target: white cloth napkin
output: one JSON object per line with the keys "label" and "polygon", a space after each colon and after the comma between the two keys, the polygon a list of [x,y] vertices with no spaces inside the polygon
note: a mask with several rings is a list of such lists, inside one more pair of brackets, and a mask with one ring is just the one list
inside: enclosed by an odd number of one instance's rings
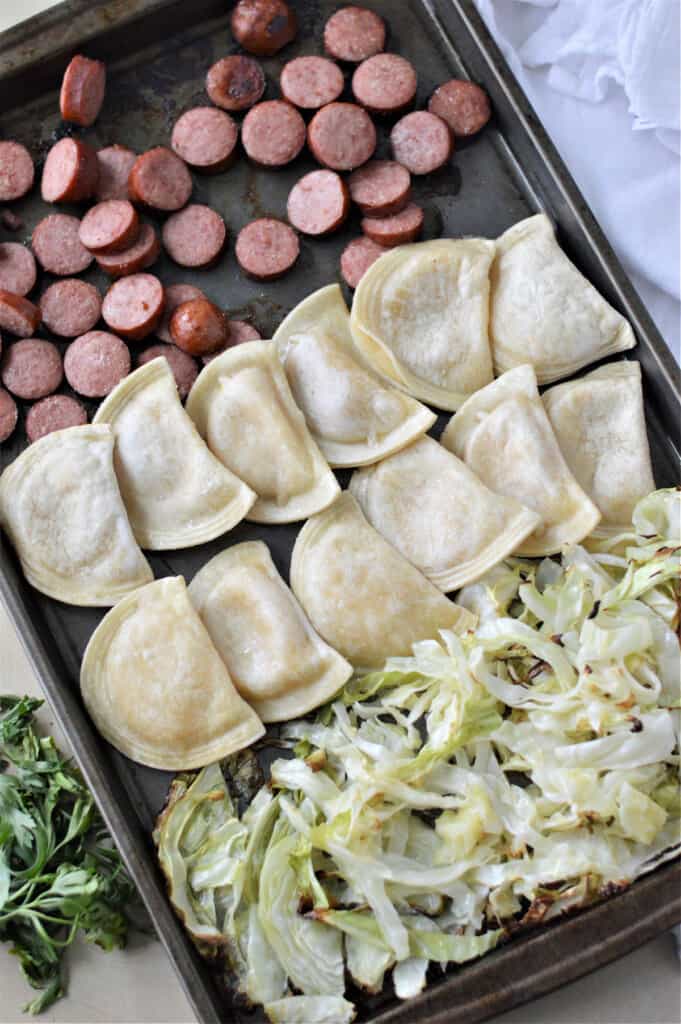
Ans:
{"label": "white cloth napkin", "polygon": [[679,225],[681,216],[679,162],[680,132],[679,16],[681,0],[476,0],[477,6],[624,265],[675,356],[679,361],[680,293]]}

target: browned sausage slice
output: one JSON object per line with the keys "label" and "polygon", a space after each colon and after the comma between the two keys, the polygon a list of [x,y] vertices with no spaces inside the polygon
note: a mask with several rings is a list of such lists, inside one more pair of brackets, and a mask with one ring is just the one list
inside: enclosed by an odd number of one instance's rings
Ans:
{"label": "browned sausage slice", "polygon": [[310,150],[319,163],[334,170],[353,170],[368,161],[376,149],[376,132],[373,122],[365,110],[352,103],[334,102],[322,108],[313,117],[308,127],[308,142]]}
{"label": "browned sausage slice", "polygon": [[170,333],[175,346],[191,355],[201,355],[209,353],[224,346],[228,337],[228,323],[224,313],[206,298],[195,298],[179,305],[172,314],[170,321]]}
{"label": "browned sausage slice", "polygon": [[211,66],[206,77],[206,90],[212,102],[217,106],[227,111],[236,112],[248,109],[258,102],[264,93],[266,85],[265,75],[259,63],[254,58],[241,55],[233,55],[219,60]]}
{"label": "browned sausage slice", "polygon": [[91,330],[97,322],[101,314],[102,301],[98,289],[93,285],[77,279],[65,279],[55,282],[49,286],[40,298],[40,306],[43,323],[54,333],[62,337],[76,337]]}
{"label": "browned sausage slice", "polygon": [[491,106],[486,92],[475,83],[465,80],[452,79],[444,83],[435,90],[428,103],[428,110],[445,121],[454,135],[465,137],[475,134],[483,128],[491,117]]}
{"label": "browned sausage slice", "polygon": [[384,217],[397,213],[408,204],[411,194],[411,176],[407,169],[394,161],[384,160],[373,160],[351,174],[348,183],[352,200],[359,206],[363,213],[369,216]]}
{"label": "browned sausage slice", "polygon": [[54,145],[47,154],[43,171],[41,186],[42,199],[47,202],[75,202],[91,198],[97,190],[99,171],[96,151],[88,144],[80,140],[71,138],[63,138]]}
{"label": "browned sausage slice", "polygon": [[63,376],[61,355],[55,345],[47,341],[32,338],[14,343],[5,353],[2,363],[2,383],[14,396],[26,400],[32,400],[44,397],[57,389],[61,383]]}
{"label": "browned sausage slice", "polygon": [[155,332],[157,337],[170,344],[172,340],[169,327],[172,314],[178,306],[193,299],[206,297],[202,291],[194,286],[182,283],[169,285],[165,291],[165,303],[162,319]]}
{"label": "browned sausage slice", "polygon": [[153,275],[145,273],[137,273],[120,279],[111,286],[105,295],[102,307],[102,316],[111,330],[124,337],[134,340],[141,340],[153,332],[162,315],[164,302],[164,291],[161,282]]}
{"label": "browned sausage slice", "polygon": [[129,175],[128,187],[131,199],[155,209],[171,212],[181,209],[189,200],[192,190],[192,180],[186,165],[175,153],[164,147],[156,147],[138,156]]}
{"label": "browned sausage slice", "polygon": [[248,341],[261,339],[261,335],[258,330],[249,323],[241,320],[228,320],[229,334],[226,344],[212,353],[201,357],[204,364],[208,364],[212,360],[228,349],[234,346]]}
{"label": "browned sausage slice", "polygon": [[364,217],[361,222],[361,228],[365,235],[375,242],[385,247],[392,247],[412,242],[418,238],[422,231],[424,216],[422,208],[412,203],[396,214],[386,218]]}
{"label": "browned sausage slice", "polygon": [[183,114],[174,125],[171,140],[172,148],[185,162],[199,171],[216,173],[226,169],[233,162],[238,138],[238,127],[229,115],[212,107],[196,107]]}
{"label": "browned sausage slice", "polygon": [[287,224],[272,218],[260,218],[245,226],[238,235],[235,254],[240,267],[249,275],[259,280],[268,281],[280,277],[293,267],[299,255],[299,243],[296,234]]}
{"label": "browned sausage slice", "polygon": [[289,163],[297,157],[305,144],[306,134],[305,122],[297,109],[285,101],[275,100],[260,103],[253,107],[246,116],[242,125],[242,142],[248,156],[255,162],[264,166],[279,167]]}
{"label": "browned sausage slice", "polygon": [[75,55],[69,64],[63,77],[60,95],[60,111],[63,120],[85,127],[91,126],[96,120],[100,112],[104,99],[106,83],[106,68],[104,63],[89,59],[81,55]]}
{"label": "browned sausage slice", "polygon": [[180,398],[184,400],[187,396],[198,374],[199,367],[196,361],[191,355],[172,344],[165,344],[161,343],[150,347],[142,352],[138,359],[138,365],[143,365],[158,357],[164,357],[167,361],[175,379]]}
{"label": "browned sausage slice", "polygon": [[0,388],[0,444],[5,442],[11,435],[15,429],[18,417],[18,412],[16,404],[9,392]]}
{"label": "browned sausage slice", "polygon": [[231,21],[232,34],[238,43],[249,52],[258,56],[272,56],[295,37],[297,29],[297,21],[294,13],[284,0],[239,0],[232,12]]}
{"label": "browned sausage slice", "polygon": [[6,330],[10,333],[22,338],[30,338],[35,332],[41,321],[40,309],[26,298],[5,290],[0,290],[0,329]]}
{"label": "browned sausage slice", "polygon": [[80,273],[88,268],[92,262],[94,256],[81,244],[79,236],[80,222],[78,218],[64,214],[52,214],[39,222],[32,235],[32,247],[37,260],[45,270],[59,276],[68,276]]}
{"label": "browned sausage slice", "polygon": [[161,249],[161,244],[157,234],[152,226],[146,223],[141,225],[137,239],[131,247],[121,252],[97,255],[97,263],[104,272],[113,277],[121,277],[137,273],[153,265],[159,257]]}
{"label": "browned sausage slice", "polygon": [[0,289],[24,296],[28,294],[34,286],[36,281],[36,263],[33,255],[27,247],[19,243],[13,242],[0,243]]}
{"label": "browned sausage slice", "polygon": [[28,439],[31,443],[50,433],[75,426],[80,426],[87,423],[87,413],[82,404],[71,396],[59,394],[44,398],[34,404],[27,413],[25,426]]}
{"label": "browned sausage slice", "polygon": [[324,46],[327,53],[338,60],[356,63],[360,62],[384,50],[386,33],[384,21],[371,10],[356,6],[347,6],[338,11],[327,20],[324,30]]}
{"label": "browned sausage slice", "polygon": [[225,224],[221,216],[209,207],[202,204],[191,204],[181,211],[170,216],[163,226],[162,236],[164,246],[170,257],[177,263],[186,267],[205,267],[215,263],[221,253],[225,243],[227,233]]}
{"label": "browned sausage slice", "polygon": [[107,200],[93,206],[84,216],[80,224],[79,237],[82,244],[88,249],[98,254],[124,251],[134,244],[139,234],[140,225],[138,213],[128,200]]}
{"label": "browned sausage slice", "polygon": [[109,394],[117,384],[129,374],[131,366],[130,352],[126,344],[117,336],[104,331],[89,331],[72,342],[67,349],[64,358],[64,371],[68,382],[75,391],[87,397],[100,398]]}
{"label": "browned sausage slice", "polygon": [[347,217],[350,206],[348,187],[336,172],[328,170],[317,170],[309,173],[301,178],[294,186],[289,195],[287,205],[287,215],[292,225],[303,233],[315,236],[325,235],[339,228]]}
{"label": "browned sausage slice", "polygon": [[9,202],[22,198],[33,186],[35,170],[31,155],[23,145],[13,140],[0,141],[0,201]]}
{"label": "browned sausage slice", "polygon": [[343,251],[340,261],[341,274],[350,288],[355,289],[364,274],[375,261],[388,250],[377,244],[365,235],[351,241]]}
{"label": "browned sausage slice", "polygon": [[416,111],[400,119],[394,126],[391,132],[390,139],[394,157],[414,175],[425,175],[442,167],[449,159],[453,151],[453,139],[447,125],[437,116],[426,111]]}
{"label": "browned sausage slice", "polygon": [[305,109],[317,109],[337,99],[344,89],[344,78],[341,69],[334,63],[326,58],[315,56],[303,56],[288,62],[282,70],[280,78],[280,87],[284,98],[296,106]]}
{"label": "browned sausage slice", "polygon": [[363,61],[355,71],[352,78],[352,90],[357,102],[370,111],[379,114],[393,114],[408,108],[414,100],[417,86],[417,76],[413,65],[403,57],[392,53],[380,53]]}
{"label": "browned sausage slice", "polygon": [[96,194],[98,202],[113,199],[125,200],[129,199],[128,188],[128,179],[133,166],[137,158],[137,154],[124,146],[115,144],[98,150],[97,155],[99,170],[99,179]]}

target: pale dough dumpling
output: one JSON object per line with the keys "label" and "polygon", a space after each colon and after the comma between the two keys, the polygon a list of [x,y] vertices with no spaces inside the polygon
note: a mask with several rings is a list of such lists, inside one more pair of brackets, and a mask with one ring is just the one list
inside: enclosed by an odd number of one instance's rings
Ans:
{"label": "pale dough dumpling", "polygon": [[538,214],[514,225],[497,240],[496,257],[491,270],[490,332],[495,370],[498,375],[518,365],[532,364],[539,384],[549,383],[570,375],[582,367],[613,353],[632,348],[636,342],[630,325],[599,293],[574,266],[558,245],[551,222],[545,214]]}
{"label": "pale dough dumpling", "polygon": [[196,575],[189,586],[189,595],[241,695],[247,700],[264,722],[280,721],[303,715],[332,698],[352,674],[352,666],[318,636],[292,593],[281,578],[264,543],[255,541],[238,544],[213,557]]}
{"label": "pale dough dumpling", "polygon": [[462,461],[430,437],[424,437],[379,463],[353,473],[349,488],[356,498],[369,522],[400,552],[443,592],[452,591],[476,579],[514,551],[541,523],[540,516],[511,499],[490,491]]}
{"label": "pale dough dumpling", "polygon": [[294,547],[291,565],[291,586],[313,625],[325,640],[357,668],[379,668],[389,656],[409,655],[414,642],[437,637],[440,629],[450,629],[461,633],[475,626],[475,618],[445,597],[368,523],[354,497],[345,490],[330,508],[310,519],[299,534]]}
{"label": "pale dough dumpling", "polygon": [[355,293],[351,315],[351,329],[356,346],[373,369],[416,398],[446,410],[457,409],[468,396],[493,379],[492,361],[488,331],[489,293],[489,273],[496,243],[483,239],[457,239],[444,239],[407,245],[390,250],[372,265],[364,275]]}
{"label": "pale dough dumpling", "polygon": [[161,578],[129,595],[108,612],[92,636],[84,654],[80,678],[81,692],[88,711],[104,738],[130,759],[158,769],[177,771],[203,767],[251,744],[265,732],[257,715],[238,694],[223,663],[188,596],[183,577]]}
{"label": "pale dough dumpling", "polygon": [[274,340],[294,398],[304,415],[311,434],[332,467],[360,466],[376,462],[403,447],[431,427],[437,417],[433,412],[409,396],[383,382],[363,365],[353,343],[350,328],[350,316],[337,283],[315,291],[291,311],[275,333]]}
{"label": "pale dough dumpling", "polygon": [[256,496],[246,484],[226,468],[208,449],[181,404],[173,376],[164,358],[158,358],[141,367],[122,381],[102,403],[94,419],[94,423],[111,423],[116,439],[114,466],[135,537],[143,548],[154,550],[176,549],[200,544],[223,534],[240,522],[253,504]]}
{"label": "pale dough dumpling", "polygon": [[210,449],[220,461],[249,485],[259,497],[246,517],[252,521],[264,523],[286,523],[306,518],[329,505],[340,491],[337,481],[309,432],[303,415],[296,405],[273,343],[269,341],[252,341],[233,347],[210,362],[197,379],[187,400],[187,410]]}
{"label": "pale dough dumpling", "polygon": [[153,579],[153,574],[134,538],[118,486],[113,463],[114,437],[109,425],[83,425],[52,433],[33,443],[0,476],[0,522],[15,547],[27,580],[42,593],[69,604],[85,606],[110,606],[131,591]]}
{"label": "pale dough dumpling", "polygon": [[601,367],[582,378],[559,385],[544,393],[543,400],[562,452],[573,474],[601,511],[603,517],[596,532],[619,532],[630,527],[635,504],[655,488],[645,421],[640,366],[636,361],[622,361]]}
{"label": "pale dough dumpling", "polygon": [[469,399],[450,421],[441,438],[442,444],[465,462],[486,485],[497,493],[520,500],[541,517],[541,525],[517,548],[517,554],[534,557],[557,553],[565,543],[577,543],[594,530],[600,519],[600,512],[579,485],[566,464],[538,392],[534,370],[528,365],[509,371]]}

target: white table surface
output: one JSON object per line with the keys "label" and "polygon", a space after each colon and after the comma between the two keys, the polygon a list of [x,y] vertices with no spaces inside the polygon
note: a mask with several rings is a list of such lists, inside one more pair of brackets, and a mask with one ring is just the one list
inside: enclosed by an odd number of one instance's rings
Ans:
{"label": "white table surface", "polygon": [[[68,996],[42,1015],[44,1022],[66,1024],[190,1024],[196,1020],[159,942],[134,936],[127,950],[107,954],[84,944],[75,946],[68,957],[69,977]],[[679,963],[672,937],[665,934],[620,960],[548,996],[496,1018],[494,1024],[675,1024],[681,1021],[681,992],[679,988]],[[26,693],[40,695],[40,689],[5,611],[0,604],[0,649],[2,660],[0,693]],[[22,1019],[21,1007],[32,996],[21,976],[15,959],[6,955],[6,947],[0,946],[0,1024],[15,1024]],[[52,5],[53,0],[0,0],[0,31]],[[41,714],[46,727],[57,732],[48,710]]]}

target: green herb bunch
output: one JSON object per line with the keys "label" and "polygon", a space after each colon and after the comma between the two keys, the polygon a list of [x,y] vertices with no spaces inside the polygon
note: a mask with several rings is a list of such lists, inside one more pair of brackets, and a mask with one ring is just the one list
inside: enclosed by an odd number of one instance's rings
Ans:
{"label": "green herb bunch", "polygon": [[33,727],[33,715],[43,702],[29,697],[0,696],[0,941],[11,943],[11,952],[19,958],[21,969],[31,986],[41,991],[24,1009],[35,1015],[53,1003],[64,994],[63,957],[77,934],[107,951],[125,946],[128,928],[127,911],[137,894],[77,768],[62,755],[51,737],[39,737]]}

